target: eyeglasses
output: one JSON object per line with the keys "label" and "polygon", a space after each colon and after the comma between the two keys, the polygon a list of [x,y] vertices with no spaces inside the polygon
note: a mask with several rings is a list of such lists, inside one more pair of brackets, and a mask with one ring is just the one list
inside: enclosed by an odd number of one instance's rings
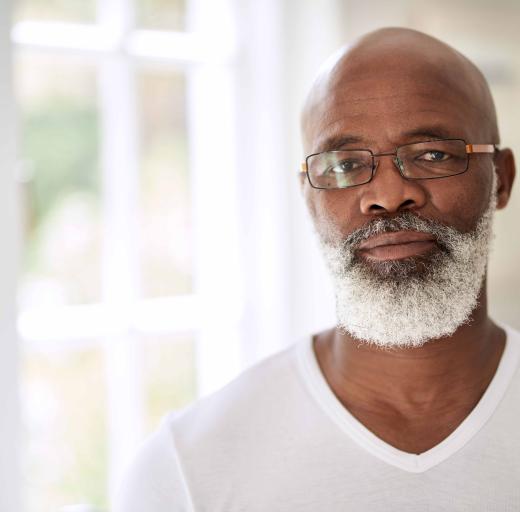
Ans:
{"label": "eyeglasses", "polygon": [[497,148],[492,144],[468,144],[462,139],[441,139],[407,144],[395,148],[394,152],[374,154],[370,149],[355,149],[327,151],[309,155],[301,165],[301,173],[306,174],[311,186],[318,189],[340,189],[352,187],[368,183],[372,180],[379,162],[375,157],[388,156],[394,156],[393,161],[403,178],[412,180],[444,178],[464,173],[468,168],[470,154],[479,153],[494,153]]}

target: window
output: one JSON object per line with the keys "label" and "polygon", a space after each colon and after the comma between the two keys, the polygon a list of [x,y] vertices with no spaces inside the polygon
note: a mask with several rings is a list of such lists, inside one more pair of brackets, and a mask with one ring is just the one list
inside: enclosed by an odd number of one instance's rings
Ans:
{"label": "window", "polygon": [[[25,443],[23,493],[28,511],[56,510],[66,505],[85,502],[105,511],[121,471],[145,434],[153,429],[166,411],[180,407],[231,378],[239,370],[238,315],[228,306],[238,304],[238,283],[212,275],[216,257],[224,274],[237,264],[233,124],[228,114],[232,101],[234,40],[231,2],[224,0],[106,0],[102,1],[19,0],[13,29],[15,88],[20,108],[22,166],[19,193],[22,210],[23,252],[19,296],[18,326],[23,348],[21,372],[23,434]],[[226,356],[215,370],[210,338]],[[219,304],[204,313],[200,309],[218,296]]]}

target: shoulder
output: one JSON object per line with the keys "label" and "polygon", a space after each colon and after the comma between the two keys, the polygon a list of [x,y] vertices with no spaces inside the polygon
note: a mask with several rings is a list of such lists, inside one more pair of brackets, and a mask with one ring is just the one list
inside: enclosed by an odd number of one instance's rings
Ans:
{"label": "shoulder", "polygon": [[119,486],[115,502],[114,512],[161,512],[165,510],[172,510],[172,512],[187,512],[192,510],[190,495],[186,486],[173,439],[169,435],[167,425],[169,418],[167,417],[162,423],[159,429],[147,438],[131,462]]}
{"label": "shoulder", "polygon": [[520,332],[517,330],[507,325],[502,325],[502,326],[506,333],[507,341],[504,353],[500,365],[506,367],[507,371],[513,379],[513,381],[520,385]]}
{"label": "shoulder", "polygon": [[182,411],[169,413],[162,421],[159,428],[143,445],[127,471],[118,494],[116,512],[135,512],[143,510],[150,512],[169,510],[173,512],[192,510],[191,499],[195,479],[197,496],[210,490],[220,479],[219,474],[237,454],[245,456],[259,446],[259,438],[271,435],[277,418],[287,413],[301,385],[298,373],[296,352],[297,347],[293,346],[253,366],[219,391],[199,400]]}
{"label": "shoulder", "polygon": [[268,358],[248,369],[237,378],[220,390],[196,402],[176,417],[171,417],[167,423],[171,436],[175,436],[178,452],[192,460],[194,454],[211,453],[214,461],[221,457],[226,458],[231,452],[246,451],[246,447],[260,438],[272,432],[280,417],[288,413],[289,409],[295,405],[296,398],[301,392],[301,380],[298,375],[298,367],[295,346]]}
{"label": "shoulder", "polygon": [[504,324],[500,324],[503,329],[505,330],[507,337],[507,339],[515,344],[520,344],[520,331],[508,325]]}

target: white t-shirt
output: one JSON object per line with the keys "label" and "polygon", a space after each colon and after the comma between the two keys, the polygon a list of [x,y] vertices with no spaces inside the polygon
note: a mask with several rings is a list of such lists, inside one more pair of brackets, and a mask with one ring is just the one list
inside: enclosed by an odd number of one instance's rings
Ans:
{"label": "white t-shirt", "polygon": [[520,375],[518,371],[520,352],[520,334],[507,327],[507,342],[496,374],[476,407],[451,435],[432,449],[417,455],[400,451],[381,440],[354,418],[339,402],[327,384],[319,367],[309,338],[251,368],[220,391],[194,404],[181,413],[167,416],[156,433],[149,438],[131,465],[121,486],[115,512],[264,512],[287,511],[309,512],[468,511],[520,511]]}

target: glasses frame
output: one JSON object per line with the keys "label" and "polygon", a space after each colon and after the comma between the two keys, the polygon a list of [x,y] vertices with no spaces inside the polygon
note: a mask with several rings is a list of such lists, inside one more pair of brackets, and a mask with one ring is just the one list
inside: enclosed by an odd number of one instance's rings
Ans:
{"label": "glasses frame", "polygon": [[[449,138],[445,139],[434,139],[404,144],[396,147],[393,152],[374,153],[373,151],[367,148],[350,148],[343,150],[331,150],[314,153],[306,156],[304,161],[301,163],[299,175],[305,174],[311,187],[316,189],[325,190],[334,190],[352,188],[369,183],[373,178],[377,169],[379,162],[375,157],[388,156],[395,156],[393,161],[403,179],[412,180],[417,180],[440,179],[459,175],[465,173],[469,167],[469,156],[466,160],[466,166],[464,170],[456,173],[445,176],[419,177],[408,177],[403,174],[403,170],[402,163],[399,159],[397,153],[401,148],[412,145],[430,142],[453,141],[460,141],[464,143],[467,155],[474,154],[490,154],[498,151],[498,146],[494,144],[471,144],[460,138]],[[364,151],[370,153],[372,160],[372,166],[370,179],[362,183],[344,187],[320,187],[313,185],[309,173],[309,159],[315,156],[326,153],[337,153],[347,151]]]}

